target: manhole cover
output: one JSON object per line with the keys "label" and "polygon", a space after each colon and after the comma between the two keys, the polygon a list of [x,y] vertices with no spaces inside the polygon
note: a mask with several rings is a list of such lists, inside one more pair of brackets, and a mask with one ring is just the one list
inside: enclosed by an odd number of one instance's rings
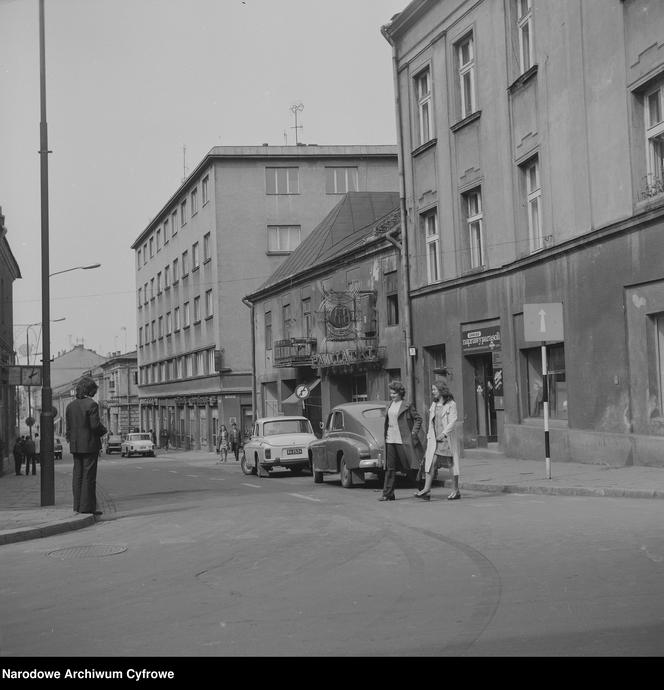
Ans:
{"label": "manhole cover", "polygon": [[123,545],[85,545],[87,546],[72,547],[56,550],[48,553],[48,556],[55,558],[64,559],[87,558],[100,557],[114,555],[121,553],[127,550],[127,546]]}

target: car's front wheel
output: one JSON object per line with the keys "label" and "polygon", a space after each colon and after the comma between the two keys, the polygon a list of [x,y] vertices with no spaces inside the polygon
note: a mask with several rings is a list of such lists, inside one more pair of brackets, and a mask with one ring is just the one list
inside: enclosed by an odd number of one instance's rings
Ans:
{"label": "car's front wheel", "polygon": [[255,468],[252,466],[250,466],[246,454],[243,453],[240,462],[240,466],[243,474],[247,475],[251,475],[255,474]]}
{"label": "car's front wheel", "polygon": [[344,459],[342,458],[340,462],[340,472],[341,486],[344,488],[351,488],[353,485],[353,479],[352,472],[348,468]]}

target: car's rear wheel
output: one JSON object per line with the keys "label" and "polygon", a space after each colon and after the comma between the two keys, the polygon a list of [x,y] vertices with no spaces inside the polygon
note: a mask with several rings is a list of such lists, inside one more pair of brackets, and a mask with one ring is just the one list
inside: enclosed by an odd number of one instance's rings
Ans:
{"label": "car's rear wheel", "polygon": [[352,473],[348,468],[344,459],[342,458],[340,462],[340,472],[341,486],[344,488],[351,488],[353,485],[353,477]]}

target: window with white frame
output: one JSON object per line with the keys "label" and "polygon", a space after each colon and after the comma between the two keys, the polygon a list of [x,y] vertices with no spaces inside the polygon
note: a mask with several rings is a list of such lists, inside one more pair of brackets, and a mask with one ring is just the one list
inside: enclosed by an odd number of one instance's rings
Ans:
{"label": "window with white frame", "polygon": [[195,215],[198,211],[198,191],[195,187],[191,192],[190,196],[191,204],[191,216]]}
{"label": "window with white frame", "polygon": [[268,252],[291,252],[300,244],[301,226],[272,225],[267,226],[268,242]]}
{"label": "window with white frame", "polygon": [[204,261],[208,261],[211,257],[211,233],[209,232],[204,235],[203,242],[203,257]]}
{"label": "window with white frame", "polygon": [[178,306],[174,308],[174,331],[179,331],[181,327],[180,314],[180,307]]}
{"label": "window with white frame", "polygon": [[200,300],[200,296],[195,296],[193,303],[193,317],[194,323],[200,322],[201,318]]}
{"label": "window with white frame", "polygon": [[460,118],[464,119],[476,111],[475,80],[475,55],[473,35],[472,32],[456,44],[460,98]]}
{"label": "window with white frame", "polygon": [[206,318],[213,316],[213,306],[212,289],[208,289],[205,294],[205,312]]}
{"label": "window with white frame", "polygon": [[187,220],[187,201],[185,198],[180,204],[180,225],[183,226],[186,224]]}
{"label": "window with white frame", "polygon": [[265,171],[266,181],[266,194],[271,195],[278,195],[299,194],[299,168],[295,167],[266,167]]}
{"label": "window with white frame", "polygon": [[425,242],[425,249],[427,272],[427,282],[430,284],[440,281],[440,246],[437,215],[437,210],[433,209],[422,214],[420,220]]}
{"label": "window with white frame", "polygon": [[199,247],[199,243],[195,242],[192,246],[192,270],[196,270],[200,265]]}
{"label": "window with white frame", "polygon": [[657,87],[648,91],[645,97],[645,122],[647,157],[647,174],[648,196],[653,196],[664,191],[664,83],[660,83]]}
{"label": "window with white frame", "polygon": [[521,75],[525,72],[534,64],[533,51],[533,23],[532,0],[516,0],[517,4],[517,23],[519,42],[519,65]]}
{"label": "window with white frame", "polygon": [[479,188],[463,194],[463,203],[466,222],[468,243],[470,255],[470,264],[471,268],[476,268],[484,266],[485,262],[485,257],[483,235],[483,214],[481,193],[481,189]]}
{"label": "window with white frame", "polygon": [[540,249],[544,246],[544,238],[542,229],[541,206],[542,191],[540,181],[540,173],[538,156],[521,165],[525,184],[526,203],[528,218],[529,248],[531,253]]}
{"label": "window with white frame", "polygon": [[183,304],[183,327],[186,328],[190,326],[190,304],[188,301]]}
{"label": "window with white frame", "polygon": [[164,268],[164,289],[169,288],[170,286],[170,265],[166,265]]}
{"label": "window with white frame", "polygon": [[357,167],[326,167],[326,194],[344,194],[348,192],[354,192],[359,190],[358,184],[359,180]]}
{"label": "window with white frame", "polygon": [[166,314],[166,334],[167,336],[172,334],[172,313],[173,312],[169,311]]}
{"label": "window with white frame", "polygon": [[209,198],[209,176],[205,176],[202,180],[201,186],[202,196],[202,204],[204,205],[208,202]]}
{"label": "window with white frame", "polygon": [[418,109],[419,145],[424,144],[432,138],[432,127],[431,108],[432,101],[430,71],[428,68],[417,74],[415,78],[415,84]]}

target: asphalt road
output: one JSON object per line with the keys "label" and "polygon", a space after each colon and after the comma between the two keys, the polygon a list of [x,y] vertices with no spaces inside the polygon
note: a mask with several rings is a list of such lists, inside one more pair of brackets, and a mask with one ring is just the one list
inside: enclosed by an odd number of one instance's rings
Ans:
{"label": "asphalt road", "polygon": [[[296,477],[282,471],[267,480],[241,474],[238,464],[215,465],[215,456],[186,463],[175,458],[129,459],[103,457],[99,478],[105,511],[103,521],[83,530],[2,547],[0,650],[2,656],[359,656],[393,655],[412,656],[661,656],[664,651],[664,542],[661,501],[476,493],[448,503],[446,489],[435,489],[435,499],[426,504],[412,498],[413,488],[397,487],[397,502],[379,503],[375,485],[345,490],[332,478],[317,486],[309,474]],[[56,471],[70,471],[66,457]]]}

